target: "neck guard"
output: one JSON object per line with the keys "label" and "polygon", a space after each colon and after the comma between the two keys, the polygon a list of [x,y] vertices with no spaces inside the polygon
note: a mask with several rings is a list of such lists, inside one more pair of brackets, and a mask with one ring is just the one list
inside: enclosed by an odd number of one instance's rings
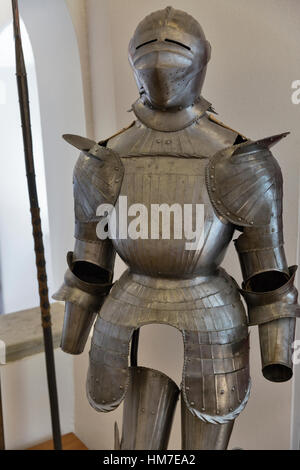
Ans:
{"label": "neck guard", "polygon": [[132,109],[138,119],[149,128],[159,131],[166,132],[175,132],[188,127],[203,116],[207,110],[213,111],[211,108],[211,103],[201,97],[200,97],[197,102],[193,105],[183,109],[174,111],[168,110],[164,111],[152,108],[148,105],[143,103],[142,99],[139,99],[133,104]]}

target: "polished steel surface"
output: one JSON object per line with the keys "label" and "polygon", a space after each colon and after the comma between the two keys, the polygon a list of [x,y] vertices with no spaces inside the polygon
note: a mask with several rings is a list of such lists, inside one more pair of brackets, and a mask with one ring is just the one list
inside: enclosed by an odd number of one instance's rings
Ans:
{"label": "polished steel surface", "polygon": [[229,440],[233,429],[234,421],[231,421],[225,424],[217,424],[207,423],[200,420],[193,416],[190,412],[181,396],[181,422],[182,444],[182,450],[226,450],[228,446]]}
{"label": "polished steel surface", "polygon": [[130,367],[130,384],[124,401],[122,438],[120,446],[121,450],[162,450],[167,448],[175,409],[180,391],[177,385],[168,377],[159,371],[143,367]]}
{"label": "polished steel surface", "polygon": [[87,377],[86,391],[89,402],[96,411],[108,412],[113,410],[118,407],[125,397],[129,383],[129,374],[128,361],[130,341],[133,333],[133,328],[129,326],[125,326],[108,322],[98,317],[95,324],[89,355],[89,367]]}
{"label": "polished steel surface", "polygon": [[282,177],[279,165],[267,147],[253,142],[248,142],[222,150],[211,158],[207,167],[207,186],[213,206],[218,214],[237,226],[246,227],[269,224],[281,216],[282,210]]}
{"label": "polished steel surface", "polygon": [[[270,381],[287,381],[292,375],[291,353],[294,336],[295,318],[298,314],[297,291],[293,285],[295,268],[288,268],[283,245],[282,206],[282,177],[280,167],[269,149],[288,133],[253,141],[214,119],[209,113],[214,111],[210,103],[200,96],[211,48],[198,22],[184,12],[169,7],[147,16],[138,26],[129,45],[129,58],[141,95],[132,108],[137,120],[115,135],[99,143],[77,136],[65,136],[67,141],[82,151],[74,170],[75,230],[76,244],[59,298],[67,301],[65,335],[72,344],[72,334],[76,345],[80,340],[79,329],[85,335],[85,325],[93,318],[86,313],[100,310],[95,325],[91,344],[87,385],[87,398],[96,411],[111,412],[124,400],[123,436],[121,441],[115,428],[115,447],[123,449],[166,449],[178,388],[160,372],[138,367],[129,367],[130,346],[132,362],[136,366],[136,339],[141,326],[153,323],[169,325],[181,330],[184,346],[184,365],[182,373],[182,444],[184,449],[226,449],[234,421],[248,401],[250,390],[248,320],[241,299],[240,292],[246,301],[250,324],[259,324],[263,374]],[[204,206],[203,243],[191,250],[186,249],[187,236],[177,237],[174,223],[170,225],[170,237],[164,238],[161,230],[157,239],[151,237],[151,209],[153,204],[183,207],[185,203]],[[96,238],[97,208],[102,202],[108,202],[127,218],[126,229],[134,216],[127,217],[127,208],[140,203],[148,215],[148,234],[138,237],[120,237],[118,217],[115,237],[110,241],[101,242]],[[236,229],[240,232],[235,244],[241,265],[244,282],[241,291],[236,283],[220,266]],[[127,270],[113,286],[107,282],[112,277],[115,252],[129,265]],[[94,275],[89,283],[90,264]],[[122,206],[125,197],[127,207]]]}
{"label": "polished steel surface", "polygon": [[[204,204],[204,227],[201,220],[200,229],[203,233],[203,241],[197,250],[186,250],[185,246],[188,241],[184,233],[180,233],[180,239],[176,239],[175,230],[179,227],[171,222],[170,233],[170,239],[162,239],[161,234],[159,240],[151,238],[144,239],[120,238],[112,240],[115,249],[128,266],[135,272],[156,276],[183,278],[212,273],[222,262],[227,247],[233,235],[233,229],[231,225],[222,223],[215,213],[209,200],[205,184],[205,168],[207,163],[206,159],[198,158],[184,159],[165,156],[141,157],[124,158],[125,175],[121,189],[120,196],[126,195],[128,207],[136,203],[142,204],[146,207],[149,219],[148,234],[151,232],[153,220],[150,216],[153,204],[168,204],[171,208],[172,204],[179,204],[181,209],[186,204]],[[118,212],[122,210],[117,202],[116,207]],[[117,232],[120,227],[117,220]]]}
{"label": "polished steel surface", "polygon": [[167,109],[163,111],[151,108],[145,104],[144,100],[140,98],[132,105],[132,109],[135,115],[139,120],[142,123],[151,129],[163,132],[174,132],[182,130],[197,122],[205,115],[206,111],[211,110],[211,104],[203,98],[201,97],[197,99],[194,105],[174,112]]}
{"label": "polished steel surface", "polygon": [[290,267],[290,276],[289,280],[278,288],[267,292],[256,292],[243,289],[241,292],[246,301],[248,309],[249,323],[250,325],[263,324],[281,318],[300,316],[300,308],[297,302],[298,296],[298,292],[294,285],[294,279],[296,274],[297,266]]}
{"label": "polished steel surface", "polygon": [[79,354],[83,351],[91,328],[98,312],[104,301],[105,297],[108,293],[113,284],[109,283],[92,283],[86,282],[76,276],[72,271],[74,268],[74,260],[73,253],[69,252],[67,258],[69,269],[66,271],[63,284],[57,292],[52,297],[57,300],[65,301],[65,312],[63,328],[61,340],[61,347],[63,351],[72,354]]}
{"label": "polished steel surface", "polygon": [[[242,327],[247,329],[247,317],[239,295],[237,285],[225,271],[221,269],[210,276],[200,276],[185,280],[173,279],[154,278],[147,276],[134,274],[127,270],[114,285],[100,312],[99,319],[121,326],[137,327],[142,324],[155,323],[167,323],[181,330],[187,330],[203,332],[204,337],[208,336],[211,342],[233,342],[231,334],[232,330]],[[224,341],[221,340],[223,334]]]}
{"label": "polished steel surface", "polygon": [[160,109],[171,108],[176,110],[192,106],[200,95],[206,72],[206,67],[210,57],[210,46],[199,23],[191,16],[182,11],[168,7],[163,10],[157,11],[149,15],[138,25],[129,45],[129,60],[134,72],[135,78],[141,95],[147,105]]}
{"label": "polished steel surface", "polygon": [[237,330],[236,335],[238,339],[231,343],[219,344],[199,343],[198,332],[185,332],[185,361],[182,388],[182,395],[187,407],[192,415],[205,422],[215,424],[223,424],[234,420],[241,412],[248,402],[250,390],[249,363],[249,346],[248,337],[240,338],[240,331]]}
{"label": "polished steel surface", "polygon": [[104,298],[108,293],[112,286],[112,283],[104,283],[103,281],[96,283],[94,282],[90,283],[82,280],[73,273],[73,253],[69,252],[67,257],[69,268],[65,273],[64,282],[60,289],[52,296],[55,300],[68,301],[77,305],[90,311],[98,312],[104,300]]}
{"label": "polished steel surface", "polygon": [[265,378],[273,382],[284,382],[291,379],[293,375],[293,363],[292,359],[293,349],[293,344],[295,336],[295,328],[296,318],[280,318],[280,319],[272,321],[259,325],[259,334],[262,364],[262,372]]}
{"label": "polished steel surface", "polygon": [[[184,344],[184,366],[182,374],[182,388],[187,405],[195,416],[207,422],[227,422],[240,413],[247,401],[249,393],[248,340],[247,318],[239,296],[236,283],[222,269],[210,276],[205,276],[184,280],[156,278],[125,272],[113,287],[102,308],[95,325],[90,353],[90,365],[88,377],[88,393],[93,407],[99,411],[109,411],[117,407],[124,398],[129,382],[128,359],[129,345],[133,332],[143,325],[157,323],[166,324],[181,330]],[[210,390],[210,394],[206,395],[207,386]]]}
{"label": "polished steel surface", "polygon": [[175,157],[190,158],[212,157],[217,152],[227,147],[232,146],[238,137],[239,133],[223,126],[215,121],[210,114],[205,114],[195,122],[186,127],[186,121],[179,119],[180,125],[185,127],[177,130],[172,129],[168,117],[164,119],[165,130],[152,129],[152,113],[155,117],[158,111],[151,111],[144,124],[138,119],[130,128],[108,140],[107,147],[120,155],[124,164],[124,157],[159,156],[163,156],[167,155]]}
{"label": "polished steel surface", "polygon": [[123,167],[118,154],[109,149],[96,144],[88,151],[84,151],[80,155],[75,166],[73,178],[75,206],[75,213],[76,221],[85,223],[100,220],[96,215],[98,206],[103,203],[109,203],[114,204],[118,196],[123,177]]}
{"label": "polished steel surface", "polygon": [[[95,265],[106,270],[111,273],[113,273],[116,253],[114,249],[110,239],[103,240],[97,239],[97,242],[84,240],[77,238],[75,244],[73,255],[73,263],[80,262],[87,262]],[[94,229],[96,233],[96,230],[94,225]]]}
{"label": "polished steel surface", "polygon": [[70,302],[66,301],[64,321],[60,346],[63,351],[70,354],[81,354],[83,351],[91,328],[95,320],[97,314]]}

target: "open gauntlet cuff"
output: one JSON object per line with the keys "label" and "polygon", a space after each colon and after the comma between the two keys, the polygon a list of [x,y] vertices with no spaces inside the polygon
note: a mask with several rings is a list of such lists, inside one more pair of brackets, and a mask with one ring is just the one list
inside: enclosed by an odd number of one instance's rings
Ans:
{"label": "open gauntlet cuff", "polygon": [[90,283],[83,281],[73,274],[72,267],[73,253],[69,251],[67,258],[69,269],[66,271],[63,284],[57,292],[52,296],[56,300],[70,302],[88,311],[97,312],[102,305],[105,297],[109,292],[112,286],[112,283]]}
{"label": "open gauntlet cuff", "polygon": [[245,300],[248,308],[249,324],[252,325],[260,325],[277,319],[284,318],[295,317],[300,316],[300,308],[297,303],[298,293],[294,285],[294,280],[297,268],[297,266],[293,266],[289,268],[290,278],[285,284],[275,290],[264,292],[254,292],[249,290],[241,289],[241,293]]}
{"label": "open gauntlet cuff", "polygon": [[297,268],[297,266],[291,266],[289,270],[290,277],[286,283],[275,290],[264,292],[255,292],[243,289],[241,292],[247,304],[249,320],[250,325],[258,325],[262,365],[262,372],[265,378],[273,382],[283,382],[289,380],[293,374],[293,366],[292,357],[296,318],[300,313],[300,308],[297,302],[298,293],[293,284]]}

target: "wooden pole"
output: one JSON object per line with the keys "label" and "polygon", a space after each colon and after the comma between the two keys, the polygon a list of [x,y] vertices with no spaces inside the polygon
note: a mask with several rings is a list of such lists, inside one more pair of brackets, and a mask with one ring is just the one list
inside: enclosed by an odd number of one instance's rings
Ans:
{"label": "wooden pole", "polygon": [[44,339],[46,365],[49,394],[54,448],[61,451],[61,439],[58,402],[55,369],[53,345],[51,322],[50,305],[48,295],[48,291],[43,239],[35,175],[32,140],[29,98],[27,77],[22,45],[18,5],[18,0],[12,0],[14,30],[16,57],[16,72],[20,109],[22,127],[26,172],[33,233],[39,292],[42,324]]}
{"label": "wooden pole", "polygon": [[1,385],[1,380],[0,383],[0,450],[5,450],[5,446],[4,431],[3,415],[2,402]]}

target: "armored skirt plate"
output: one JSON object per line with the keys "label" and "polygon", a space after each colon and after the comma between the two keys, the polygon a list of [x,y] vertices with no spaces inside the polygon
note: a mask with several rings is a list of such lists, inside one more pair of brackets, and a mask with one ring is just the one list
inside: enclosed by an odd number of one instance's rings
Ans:
{"label": "armored skirt plate", "polygon": [[186,404],[193,415],[206,422],[217,423],[225,423],[233,419],[242,411],[248,399],[250,386],[249,371],[249,353],[247,319],[235,281],[222,269],[218,269],[215,273],[208,276],[198,276],[192,279],[159,279],[126,271],[113,287],[102,308],[95,325],[90,353],[90,363],[87,384],[87,393],[90,403],[96,410],[107,412],[116,408],[124,398],[129,384],[128,355],[130,341],[134,330],[146,324],[156,323],[167,324],[181,330],[184,343],[184,364],[182,378],[182,394]]}

